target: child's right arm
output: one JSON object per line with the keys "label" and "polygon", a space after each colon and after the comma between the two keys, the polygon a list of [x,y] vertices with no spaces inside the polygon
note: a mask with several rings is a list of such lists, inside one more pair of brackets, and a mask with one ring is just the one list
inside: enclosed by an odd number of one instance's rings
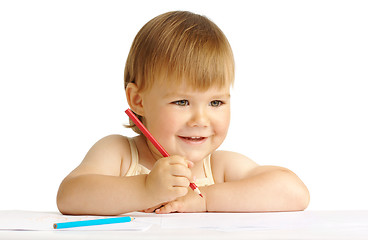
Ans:
{"label": "child's right arm", "polygon": [[112,135],[104,138],[97,142],[90,150],[81,164],[66,177],[60,185],[57,197],[57,204],[60,211],[64,214],[116,215],[128,212],[146,209],[175,199],[179,197],[187,194],[191,172],[188,167],[188,163],[184,158],[177,156],[159,159],[154,166],[150,174],[126,177],[121,176],[121,170],[125,166],[129,167],[131,158],[129,144],[125,137],[116,135]]}

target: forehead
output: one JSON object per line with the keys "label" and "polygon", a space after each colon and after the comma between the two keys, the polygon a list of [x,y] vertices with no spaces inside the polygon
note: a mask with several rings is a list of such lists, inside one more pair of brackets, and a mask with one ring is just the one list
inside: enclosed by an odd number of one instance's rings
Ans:
{"label": "forehead", "polygon": [[177,96],[196,96],[200,95],[223,96],[230,96],[230,83],[229,85],[220,87],[221,86],[211,86],[205,89],[197,88],[190,85],[181,84],[179,85],[170,84],[166,85],[158,84],[154,84],[151,89],[151,91],[152,91],[164,98],[172,97]]}

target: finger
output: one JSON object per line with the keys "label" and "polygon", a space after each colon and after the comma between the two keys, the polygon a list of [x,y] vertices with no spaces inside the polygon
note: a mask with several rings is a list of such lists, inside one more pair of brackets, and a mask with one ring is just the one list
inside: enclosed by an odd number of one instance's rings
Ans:
{"label": "finger", "polygon": [[170,164],[180,164],[186,167],[193,167],[194,163],[190,161],[185,159],[184,157],[176,155],[169,157],[170,159]]}
{"label": "finger", "polygon": [[163,203],[158,205],[157,205],[153,207],[143,210],[145,213],[151,213],[155,211],[157,209],[158,209],[166,204],[167,203]]}
{"label": "finger", "polygon": [[144,212],[146,213],[150,213],[154,212],[157,208],[156,207],[152,207],[152,208],[145,209]]}
{"label": "finger", "polygon": [[174,176],[187,177],[185,178],[191,179],[192,175],[192,173],[190,169],[184,166],[179,164],[175,164],[170,166],[170,174]]}
{"label": "finger", "polygon": [[188,189],[190,188],[186,187],[182,187],[176,186],[178,187],[173,187],[172,190],[173,194],[175,197],[173,200],[179,197],[183,197],[184,196],[188,193]]}
{"label": "finger", "polygon": [[169,213],[178,212],[178,205],[176,201],[172,201],[174,202],[171,202],[158,209],[155,210],[155,213],[160,214],[165,214]]}
{"label": "finger", "polygon": [[189,186],[190,182],[188,178],[186,177],[174,177],[172,180],[172,186],[175,187],[183,187],[187,188]]}

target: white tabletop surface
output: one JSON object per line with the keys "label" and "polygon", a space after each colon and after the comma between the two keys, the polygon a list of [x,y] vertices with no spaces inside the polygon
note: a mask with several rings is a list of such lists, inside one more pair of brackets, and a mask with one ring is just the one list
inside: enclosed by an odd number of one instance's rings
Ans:
{"label": "white tabletop surface", "polygon": [[[51,229],[35,230],[31,230],[24,220],[30,219],[29,216],[41,216],[40,214],[48,214],[49,221],[53,221],[50,216],[54,216],[57,218],[64,217],[58,213],[26,212],[27,211],[0,211],[0,239],[164,239],[242,239],[347,239],[351,240],[356,239],[368,239],[368,210],[361,211],[312,211],[281,213],[216,213],[174,214],[162,215],[138,213],[132,213],[128,215],[135,217],[135,224],[142,224],[148,226],[138,230],[83,230],[59,231]],[[18,230],[9,230],[13,228]],[[23,228],[29,230],[20,230]],[[40,217],[35,221],[39,221]],[[47,227],[51,224],[47,223]],[[44,219],[48,218],[43,216]]]}

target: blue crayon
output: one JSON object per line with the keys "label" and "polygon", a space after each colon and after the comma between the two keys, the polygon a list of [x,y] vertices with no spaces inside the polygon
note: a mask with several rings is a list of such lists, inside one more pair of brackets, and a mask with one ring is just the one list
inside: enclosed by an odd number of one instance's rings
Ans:
{"label": "blue crayon", "polygon": [[53,226],[54,229],[61,229],[78,227],[91,226],[102,225],[107,224],[111,224],[129,222],[135,219],[134,218],[129,216],[125,216],[123,217],[105,218],[101,219],[87,220],[79,221],[67,222],[59,223],[55,223]]}

